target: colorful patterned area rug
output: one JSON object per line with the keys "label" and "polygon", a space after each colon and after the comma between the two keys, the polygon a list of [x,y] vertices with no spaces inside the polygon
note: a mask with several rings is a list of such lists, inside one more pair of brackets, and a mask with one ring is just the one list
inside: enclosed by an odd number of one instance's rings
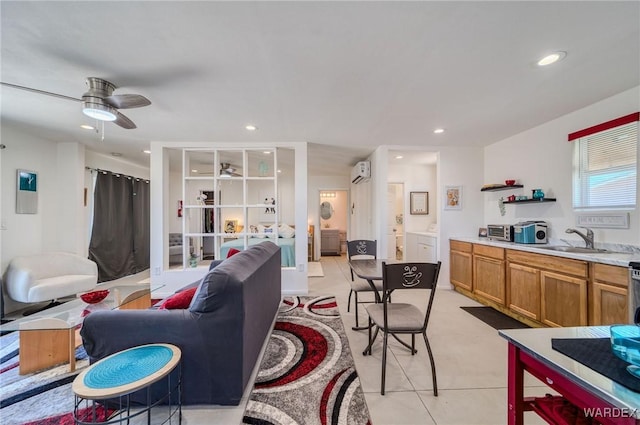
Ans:
{"label": "colorful patterned area rug", "polygon": [[370,416],[335,299],[331,296],[317,297],[286,297],[280,308],[275,326],[267,346],[243,418],[243,424],[283,425],[288,424],[322,425],[337,424],[370,424]]}
{"label": "colorful patterned area rug", "polygon": [[76,368],[75,372],[69,372],[69,364],[61,365],[41,372],[19,375],[19,332],[12,332],[0,337],[0,424],[5,425],[48,425],[73,424],[72,412],[74,403],[71,385],[76,376],[90,363],[82,345],[76,349]]}

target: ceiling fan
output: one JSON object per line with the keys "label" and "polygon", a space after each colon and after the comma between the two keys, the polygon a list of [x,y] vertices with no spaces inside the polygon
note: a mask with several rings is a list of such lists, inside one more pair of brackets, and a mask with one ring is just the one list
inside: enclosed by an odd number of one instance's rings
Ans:
{"label": "ceiling fan", "polygon": [[220,177],[242,177],[242,174],[236,173],[237,169],[238,168],[232,167],[230,163],[220,163],[221,168],[220,171]]}
{"label": "ceiling fan", "polygon": [[82,95],[82,98],[77,98],[23,86],[2,82],[0,84],[5,86],[60,98],[80,102],[82,102],[82,110],[84,114],[92,118],[102,121],[110,121],[125,129],[135,129],[136,125],[127,117],[118,111],[118,109],[124,109],[141,107],[150,105],[151,103],[146,97],[136,94],[118,94],[114,95],[113,92],[117,87],[112,83],[103,79],[95,77],[87,77],[86,82],[88,87],[88,91]]}

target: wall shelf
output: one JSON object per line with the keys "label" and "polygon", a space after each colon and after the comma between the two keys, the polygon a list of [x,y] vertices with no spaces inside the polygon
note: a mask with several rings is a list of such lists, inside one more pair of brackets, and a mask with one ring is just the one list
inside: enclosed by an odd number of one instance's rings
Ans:
{"label": "wall shelf", "polygon": [[503,201],[503,204],[512,204],[533,203],[554,202],[556,202],[556,198],[544,198],[542,199],[531,199],[523,200],[507,201]]}
{"label": "wall shelf", "polygon": [[515,188],[520,188],[524,187],[523,185],[515,184],[513,185],[505,185],[497,186],[482,188],[481,189],[482,192],[491,191],[496,191],[509,190]]}

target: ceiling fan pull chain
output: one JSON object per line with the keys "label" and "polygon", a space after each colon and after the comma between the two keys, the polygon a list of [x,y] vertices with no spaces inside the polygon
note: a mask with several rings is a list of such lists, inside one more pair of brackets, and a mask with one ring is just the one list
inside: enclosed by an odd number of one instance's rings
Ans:
{"label": "ceiling fan pull chain", "polygon": [[104,142],[105,135],[104,130],[105,132],[104,127],[104,121],[101,121],[101,128],[102,126],[101,135],[101,141]]}

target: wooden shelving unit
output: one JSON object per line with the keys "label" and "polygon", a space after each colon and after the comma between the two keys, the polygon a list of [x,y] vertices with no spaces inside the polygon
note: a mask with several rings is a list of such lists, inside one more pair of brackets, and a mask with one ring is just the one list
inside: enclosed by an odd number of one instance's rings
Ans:
{"label": "wooden shelving unit", "polygon": [[522,185],[515,184],[513,185],[504,185],[492,187],[482,188],[481,190],[482,192],[495,191],[509,190],[515,188],[520,188],[525,187]]}
{"label": "wooden shelving unit", "polygon": [[534,203],[555,202],[556,202],[556,198],[545,198],[541,199],[531,199],[523,200],[507,201],[503,201],[504,204],[513,204]]}

